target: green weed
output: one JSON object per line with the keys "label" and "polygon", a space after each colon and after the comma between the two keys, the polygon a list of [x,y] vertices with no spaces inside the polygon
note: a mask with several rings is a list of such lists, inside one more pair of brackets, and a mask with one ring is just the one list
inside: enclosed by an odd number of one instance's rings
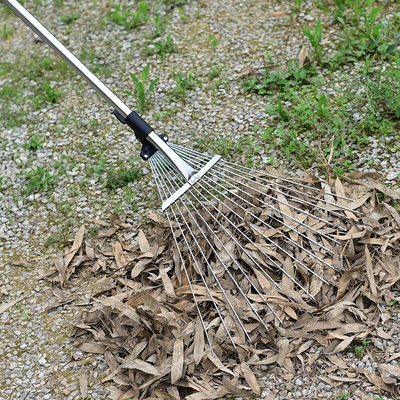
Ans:
{"label": "green weed", "polygon": [[345,393],[341,394],[340,396],[336,397],[336,400],[349,400],[349,398],[347,394]]}
{"label": "green weed", "polygon": [[35,151],[41,148],[42,148],[43,145],[42,145],[44,138],[43,136],[38,136],[35,134],[33,135],[32,135],[28,142],[24,144],[24,147],[29,150]]}
{"label": "green weed", "polygon": [[162,2],[166,4],[172,8],[185,5],[185,4],[189,2],[191,0],[162,0]]}
{"label": "green weed", "polygon": [[151,81],[146,89],[149,72],[149,65],[147,65],[142,72],[139,79],[134,73],[129,73],[135,85],[136,93],[134,93],[127,91],[123,92],[137,99],[137,105],[139,112],[143,112],[148,104],[148,99],[149,95],[153,92],[159,80],[159,77]]}
{"label": "green weed", "polygon": [[56,232],[50,235],[44,242],[44,247],[51,247],[49,246],[54,245],[58,248],[65,248],[65,247],[68,243],[68,237],[72,228],[76,226],[76,221],[72,216],[64,221],[63,221],[61,225]]}
{"label": "green weed", "polygon": [[116,170],[114,166],[109,164],[106,159],[101,159],[98,166],[93,169],[93,171],[97,176],[101,176],[105,175],[105,180],[102,186],[110,190],[114,190],[118,188],[126,186],[129,183],[139,179],[142,175],[139,169],[135,165],[136,159],[130,161],[131,167],[122,167]]}
{"label": "green weed", "polygon": [[65,23],[63,24],[69,25],[73,23],[75,21],[80,18],[80,15],[78,14],[70,14],[69,16],[63,17],[60,18],[60,22]]}
{"label": "green weed", "polygon": [[137,167],[133,166],[129,168],[122,168],[116,171],[109,170],[106,176],[106,180],[104,185],[107,189],[114,190],[118,188],[126,186],[129,183],[139,179],[142,175],[140,171]]}
{"label": "green weed", "polygon": [[49,81],[46,81],[46,82],[40,85],[40,90],[39,94],[35,97],[31,99],[36,108],[38,109],[42,108],[44,104],[48,103],[52,103],[53,104],[57,103],[59,99],[62,94],[62,91],[56,89],[51,86]]}
{"label": "green weed", "polygon": [[164,40],[160,40],[153,43],[154,48],[147,47],[144,52],[148,55],[157,54],[159,55],[161,59],[165,59],[166,55],[166,54],[175,52],[176,50],[173,42],[172,35],[173,34],[168,34]]}
{"label": "green weed", "polygon": [[44,190],[48,190],[48,189],[56,184],[56,176],[51,174],[42,167],[38,166],[36,169],[30,172],[25,176],[26,180],[26,186],[25,193],[28,195],[34,192],[39,192]]}
{"label": "green weed", "polygon": [[220,74],[225,67],[224,65],[219,65],[221,66],[213,66],[209,72],[207,74],[210,79],[214,79],[219,77],[220,75]]}
{"label": "green weed", "polygon": [[368,339],[364,339],[360,340],[360,342],[361,344],[354,347],[355,352],[357,356],[357,357],[362,358],[364,355],[366,351],[367,345],[368,347],[371,343],[372,342]]}
{"label": "green weed", "polygon": [[252,90],[262,95],[267,94],[273,94],[277,89],[281,91],[287,91],[292,87],[297,87],[306,85],[312,83],[312,77],[315,76],[316,72],[315,68],[311,66],[309,67],[299,67],[294,63],[289,63],[288,68],[283,70],[263,70],[260,75],[245,81],[242,86],[245,91]]}
{"label": "green weed", "polygon": [[323,50],[321,45],[322,37],[322,31],[320,18],[318,18],[317,24],[314,30],[311,30],[310,27],[302,28],[302,30],[305,36],[309,39],[312,46],[314,50],[314,54],[315,58],[318,63],[321,61],[322,57],[322,52]]}
{"label": "green weed", "polygon": [[155,118],[158,119],[164,119],[168,118],[176,113],[178,110],[177,106],[173,106],[172,108],[168,109],[165,111],[161,113],[159,112],[156,113]]}
{"label": "green weed", "polygon": [[2,98],[6,100],[13,100],[19,97],[19,91],[17,86],[13,85],[3,84],[1,88],[0,89],[0,98]]}
{"label": "green weed", "polygon": [[139,6],[139,10],[132,12],[120,12],[121,5],[113,5],[114,11],[108,14],[107,18],[114,22],[127,28],[131,29],[137,26],[145,21],[149,19],[147,15],[148,7],[146,1],[142,0]]}
{"label": "green weed", "polygon": [[296,13],[298,13],[300,10],[303,3],[303,0],[293,0],[293,8]]}
{"label": "green weed", "polygon": [[154,19],[153,21],[152,19],[152,28],[153,32],[151,38],[154,39],[159,37],[163,35],[165,31],[165,27],[167,20],[165,17],[161,17],[160,15],[156,15]]}
{"label": "green weed", "polygon": [[22,303],[18,303],[15,305],[19,310],[22,315],[23,315],[24,319],[29,320],[31,318],[31,314]]}
{"label": "green weed", "polygon": [[210,43],[213,51],[215,51],[216,47],[218,43],[218,41],[210,32],[209,37]]}
{"label": "green weed", "polygon": [[173,96],[179,98],[184,98],[187,92],[194,89],[197,86],[201,88],[202,86],[202,80],[195,74],[193,70],[189,70],[187,74],[181,72],[179,73],[174,73],[173,76],[175,80],[175,87],[172,93]]}
{"label": "green weed", "polygon": [[5,39],[12,36],[14,33],[14,29],[12,28],[7,28],[6,24],[4,24],[2,29],[1,32],[1,36]]}

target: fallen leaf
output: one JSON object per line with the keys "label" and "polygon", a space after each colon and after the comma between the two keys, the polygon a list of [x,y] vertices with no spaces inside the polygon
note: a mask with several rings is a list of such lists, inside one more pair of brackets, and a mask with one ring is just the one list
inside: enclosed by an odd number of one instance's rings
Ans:
{"label": "fallen leaf", "polygon": [[287,12],[280,10],[276,10],[278,11],[274,11],[269,14],[273,17],[283,17],[281,18],[285,17],[285,18],[289,16],[289,14],[285,13]]}

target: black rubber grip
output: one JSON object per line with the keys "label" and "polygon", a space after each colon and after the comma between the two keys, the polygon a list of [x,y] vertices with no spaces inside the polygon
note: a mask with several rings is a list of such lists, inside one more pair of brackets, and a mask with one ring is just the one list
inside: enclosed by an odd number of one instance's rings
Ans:
{"label": "black rubber grip", "polygon": [[154,131],[153,130],[137,113],[133,111],[128,115],[125,119],[126,124],[134,130],[136,138],[137,138],[142,144],[146,142],[146,138],[150,132]]}

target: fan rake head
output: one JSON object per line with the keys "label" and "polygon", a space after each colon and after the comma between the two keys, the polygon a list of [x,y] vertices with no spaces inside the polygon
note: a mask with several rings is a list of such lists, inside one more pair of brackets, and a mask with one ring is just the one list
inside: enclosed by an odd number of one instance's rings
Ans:
{"label": "fan rake head", "polygon": [[[149,161],[162,200],[178,253],[182,272],[191,292],[210,347],[217,340],[223,341],[228,336],[234,347],[245,338],[251,343],[261,326],[268,331],[267,323],[271,321],[282,322],[284,315],[281,307],[277,307],[278,301],[317,302],[321,286],[328,285],[335,272],[335,259],[340,242],[334,237],[343,231],[347,231],[343,210],[351,210],[340,204],[351,200],[324,190],[280,177],[258,172],[220,159],[194,185],[188,185],[161,152],[157,152]],[[172,144],[172,149],[193,168],[198,171],[214,162],[216,158]]]}

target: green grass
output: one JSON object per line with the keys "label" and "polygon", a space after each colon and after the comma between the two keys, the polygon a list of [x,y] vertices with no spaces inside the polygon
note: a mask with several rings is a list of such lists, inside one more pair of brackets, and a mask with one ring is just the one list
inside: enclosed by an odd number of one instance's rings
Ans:
{"label": "green grass", "polygon": [[7,26],[8,25],[4,24],[1,30],[1,35],[3,39],[6,39],[14,35],[14,29],[12,28],[7,28]]}
{"label": "green grass", "polygon": [[26,184],[25,193],[26,195],[30,195],[31,193],[35,193],[47,190],[56,184],[56,176],[47,171],[43,167],[39,166],[36,169],[30,172],[25,175]]}
{"label": "green grass", "polygon": [[98,165],[89,169],[89,173],[97,176],[103,181],[102,186],[110,190],[113,190],[127,186],[130,183],[140,179],[142,175],[139,168],[135,164],[138,159],[130,160],[129,166],[122,166],[117,168],[112,164],[109,163],[107,159],[100,159]]}
{"label": "green grass", "polygon": [[148,83],[149,73],[149,65],[147,65],[141,73],[139,79],[134,73],[130,73],[131,78],[135,86],[135,93],[128,91],[123,92],[135,98],[137,102],[137,107],[139,112],[143,112],[148,104],[149,96],[154,90],[160,78],[157,78]]}
{"label": "green grass", "polygon": [[[340,175],[353,170],[358,157],[356,154],[369,146],[368,137],[380,138],[389,152],[400,139],[400,58],[398,50],[400,43],[400,16],[393,16],[382,23],[382,10],[369,0],[360,0],[356,2],[345,0],[336,0],[329,7],[330,13],[335,13],[339,33],[344,39],[338,43],[334,56],[326,56],[322,48],[323,30],[322,18],[318,20],[314,28],[306,27],[301,30],[313,47],[313,60],[311,64],[299,67],[298,60],[289,60],[286,65],[273,69],[267,68],[244,78],[242,84],[244,90],[263,96],[269,121],[266,125],[255,129],[256,140],[264,143],[267,151],[277,155],[277,159],[284,159],[302,168],[316,168],[327,174]],[[356,62],[363,63],[357,70],[358,75],[348,75],[342,66]],[[327,87],[332,88],[335,84],[341,86],[341,90],[334,89],[328,96],[325,92]],[[340,69],[340,81],[335,82],[334,72]],[[375,161],[371,157],[370,162],[371,167],[378,168]],[[275,162],[275,156],[269,160]],[[320,4],[320,8],[328,9]]]}
{"label": "green grass", "polygon": [[218,43],[218,41],[214,35],[210,33],[209,36],[209,40],[213,51],[217,50],[216,49],[216,47]]}
{"label": "green grass", "polygon": [[357,357],[362,358],[366,352],[367,347],[371,345],[371,340],[367,339],[363,339],[358,342],[361,344],[354,346],[354,350],[357,356]]}
{"label": "green grass", "polygon": [[46,81],[40,85],[40,89],[38,95],[32,98],[32,101],[35,106],[35,108],[40,109],[47,103],[51,103],[53,104],[57,103],[62,94],[62,91],[56,89],[51,86],[49,81]]}
{"label": "green grass", "polygon": [[171,93],[171,97],[183,99],[186,95],[186,93],[192,90],[197,87],[202,87],[202,80],[193,70],[189,70],[186,74],[182,72],[174,72],[172,75],[175,81],[175,87]]}
{"label": "green grass", "polygon": [[245,91],[254,91],[262,95],[276,93],[276,90],[283,91],[288,91],[292,87],[299,87],[315,83],[315,79],[317,72],[313,66],[305,67],[299,67],[293,62],[289,62],[287,66],[276,70],[267,70],[269,69],[262,70],[258,76],[247,79],[243,82],[242,86]]}
{"label": "green grass", "polygon": [[33,134],[27,143],[24,144],[24,147],[29,150],[34,151],[35,151],[43,147],[44,136],[38,136],[35,134]]}
{"label": "green grass", "polygon": [[66,63],[55,57],[45,57],[35,54],[27,56],[18,53],[14,62],[7,61],[0,63],[0,75],[4,81],[0,88],[0,126],[10,128],[33,123],[29,118],[26,118],[30,111],[39,109],[50,104],[57,103],[62,93],[51,84],[50,81],[60,81],[64,82],[72,73]]}
{"label": "green grass", "polygon": [[110,20],[115,23],[123,26],[128,29],[131,29],[148,20],[149,18],[147,15],[148,7],[146,1],[142,0],[139,5],[139,10],[132,12],[122,12],[120,3],[117,5],[113,4],[114,11],[108,14],[107,17]]}
{"label": "green grass", "polygon": [[320,18],[318,18],[317,23],[313,31],[312,29],[311,31],[310,27],[303,28],[303,32],[304,34],[309,40],[314,50],[314,56],[317,63],[321,63],[320,62],[322,58],[322,52],[323,50],[321,45],[322,37],[322,31]]}
{"label": "green grass", "polygon": [[80,18],[80,15],[78,14],[70,14],[70,15],[63,17],[60,18],[60,21],[65,24],[68,25],[72,24],[75,21]]}
{"label": "green grass", "polygon": [[176,50],[175,46],[173,41],[172,34],[168,34],[163,40],[159,40],[155,41],[152,42],[152,47],[149,46],[145,47],[145,55],[149,55],[156,54],[162,59],[165,59],[167,54],[175,52]]}

